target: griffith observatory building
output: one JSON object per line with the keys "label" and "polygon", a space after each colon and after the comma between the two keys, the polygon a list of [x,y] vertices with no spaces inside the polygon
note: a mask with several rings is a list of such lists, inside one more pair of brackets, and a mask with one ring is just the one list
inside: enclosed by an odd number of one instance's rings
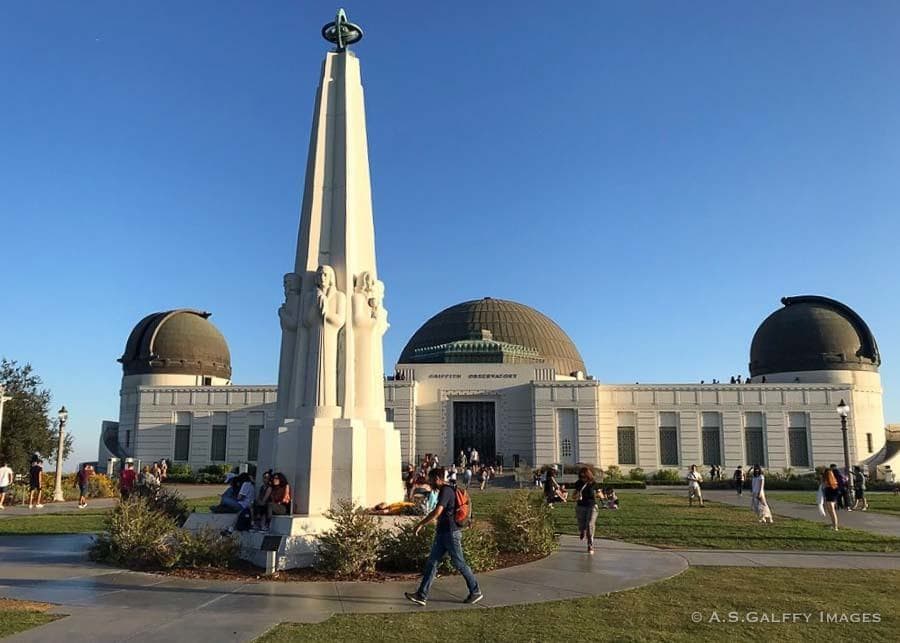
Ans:
{"label": "griffith observatory building", "polygon": [[[843,436],[836,408],[842,399],[849,403],[848,436],[851,463],[888,464],[883,407],[879,367],[881,360],[875,338],[863,319],[846,305],[823,296],[789,297],[761,323],[752,340],[749,359],[750,377],[746,383],[656,384],[612,384],[593,379],[577,348],[562,328],[541,312],[517,302],[488,298],[455,304],[431,317],[410,337],[392,373],[384,378],[384,416],[400,433],[402,462],[417,462],[428,452],[449,463],[461,449],[476,447],[484,461],[502,460],[504,466],[585,463],[629,469],[639,467],[649,473],[662,468],[687,469],[691,464],[733,467],[757,464],[775,470],[789,467],[800,473],[833,462],[843,464]],[[181,309],[149,314],[132,329],[120,360],[123,370],[118,421],[103,421],[98,462],[105,463],[112,457],[147,462],[164,458],[196,468],[211,464],[271,462],[278,422],[277,385],[233,385],[229,345],[204,311]]]}

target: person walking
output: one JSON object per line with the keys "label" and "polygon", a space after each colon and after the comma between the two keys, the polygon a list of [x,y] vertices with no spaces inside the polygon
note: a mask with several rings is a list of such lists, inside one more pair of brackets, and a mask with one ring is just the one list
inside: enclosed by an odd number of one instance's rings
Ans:
{"label": "person walking", "polygon": [[477,581],[466,561],[462,549],[460,528],[455,519],[457,508],[457,496],[458,492],[445,482],[445,469],[438,467],[429,472],[431,485],[439,490],[437,506],[414,526],[414,534],[418,535],[425,526],[433,522],[437,523],[434,540],[418,590],[413,593],[405,592],[404,596],[410,601],[424,607],[427,603],[430,588],[437,574],[437,568],[445,554],[449,554],[452,565],[458,570],[465,580],[469,594],[462,602],[468,604],[476,604],[484,598]]}
{"label": "person walking", "polygon": [[79,490],[80,495],[78,505],[78,509],[84,509],[87,505],[88,486],[92,472],[90,465],[82,464],[79,470],[76,474],[75,485]]}
{"label": "person walking", "polygon": [[704,506],[700,484],[703,481],[702,476],[697,469],[697,465],[691,465],[690,470],[686,478],[688,485],[689,506],[693,506],[694,496],[698,499],[700,508]]}
{"label": "person walking", "polygon": [[9,467],[6,458],[0,461],[3,464],[0,467],[0,510],[4,510],[4,504],[7,491],[12,484],[14,477],[13,470]]}
{"label": "person walking", "polygon": [[127,462],[124,470],[120,473],[119,484],[120,496],[123,501],[127,501],[134,489],[137,476],[132,462]]}
{"label": "person walking", "polygon": [[820,490],[823,495],[826,516],[830,518],[833,530],[838,531],[838,519],[835,505],[838,499],[839,493],[839,485],[833,469],[830,468],[825,470],[822,479]]}
{"label": "person walking", "polygon": [[29,508],[43,508],[42,499],[42,482],[43,470],[42,461],[36,453],[32,458],[31,465],[29,472]]}
{"label": "person walking", "polygon": [[463,475],[463,480],[465,488],[468,489],[471,483],[473,475],[471,464],[465,468]]}
{"label": "person walking", "polygon": [[759,522],[772,524],[773,520],[770,508],[769,508],[765,494],[765,478],[760,465],[754,465],[752,472],[751,485],[751,506],[757,516]]}
{"label": "person walking", "polygon": [[858,509],[865,512],[868,508],[868,503],[865,494],[867,477],[860,467],[857,465],[853,467],[854,484],[855,500],[854,509]]}
{"label": "person walking", "polygon": [[742,496],[742,494],[745,478],[744,472],[741,465],[738,465],[733,475],[733,482],[737,492],[737,496]]}
{"label": "person walking", "polygon": [[832,463],[830,468],[838,484],[838,496],[836,500],[836,508],[852,511],[849,495],[849,481],[845,472],[839,469],[836,464]]}
{"label": "person walking", "polygon": [[594,537],[596,520],[598,513],[595,484],[593,472],[589,467],[582,467],[579,471],[575,489],[577,501],[575,511],[581,540],[587,539],[587,548],[588,554],[594,554]]}

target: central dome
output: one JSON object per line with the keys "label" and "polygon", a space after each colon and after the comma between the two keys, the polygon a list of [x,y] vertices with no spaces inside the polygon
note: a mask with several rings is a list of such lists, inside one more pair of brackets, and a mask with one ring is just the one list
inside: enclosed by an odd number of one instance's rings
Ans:
{"label": "central dome", "polygon": [[566,333],[552,320],[535,309],[513,301],[487,298],[465,302],[449,307],[435,315],[419,328],[409,341],[400,356],[399,363],[434,363],[443,361],[435,357],[437,353],[434,349],[456,342],[481,339],[499,345],[505,345],[521,356],[529,356],[534,358],[520,361],[544,361],[554,368],[559,375],[569,375],[577,371],[587,372],[578,350]]}

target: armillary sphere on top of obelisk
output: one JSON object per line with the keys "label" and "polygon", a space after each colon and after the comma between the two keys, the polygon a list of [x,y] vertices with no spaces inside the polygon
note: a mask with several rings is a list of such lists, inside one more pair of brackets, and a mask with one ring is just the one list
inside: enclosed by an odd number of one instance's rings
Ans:
{"label": "armillary sphere on top of obelisk", "polygon": [[344,51],[348,46],[361,40],[363,36],[363,31],[361,27],[348,21],[345,11],[342,8],[338,10],[335,21],[327,24],[322,29],[322,35],[325,40],[335,44],[338,52]]}

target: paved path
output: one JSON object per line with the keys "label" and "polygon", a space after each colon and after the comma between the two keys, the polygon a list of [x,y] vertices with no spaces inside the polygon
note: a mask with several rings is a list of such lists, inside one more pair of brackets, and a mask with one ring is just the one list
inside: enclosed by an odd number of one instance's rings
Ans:
{"label": "paved path", "polygon": [[[70,501],[58,503],[48,502],[40,509],[30,509],[25,505],[8,506],[0,511],[0,519],[16,516],[69,513],[77,513],[81,511],[111,508],[119,501],[115,498],[89,499],[87,510],[80,510],[77,505],[77,501]],[[165,488],[177,490],[184,498],[189,499],[216,496],[224,489],[224,485],[182,485],[166,485]]]}
{"label": "paved path", "polygon": [[[847,527],[885,536],[900,538],[900,517],[883,513],[855,511],[850,512],[838,510],[839,527]],[[819,512],[817,506],[784,501],[775,496],[768,496],[768,502],[774,514],[826,524],[830,524]],[[746,489],[742,496],[738,496],[734,490],[703,490],[704,499],[722,503],[746,507],[750,512],[750,494]],[[686,487],[653,487],[652,489],[674,494],[687,496]],[[809,492],[813,497],[815,492]]]}
{"label": "paved path", "polygon": [[[83,553],[90,537],[79,535],[34,537],[0,537],[0,596],[59,604],[55,611],[71,616],[16,636],[14,641],[171,641],[175,640],[250,641],[282,621],[320,622],[337,613],[408,612],[423,609],[404,600],[402,592],[415,590],[415,582],[366,583],[362,582],[258,582],[250,583],[190,580],[124,571],[87,563]],[[629,589],[677,575],[688,567],[686,560],[676,553],[611,541],[599,541],[596,555],[588,557],[577,537],[563,536],[560,551],[541,561],[478,575],[485,599],[473,608],[460,603],[467,593],[463,580],[457,576],[437,579],[427,610],[470,609],[582,597]]]}

